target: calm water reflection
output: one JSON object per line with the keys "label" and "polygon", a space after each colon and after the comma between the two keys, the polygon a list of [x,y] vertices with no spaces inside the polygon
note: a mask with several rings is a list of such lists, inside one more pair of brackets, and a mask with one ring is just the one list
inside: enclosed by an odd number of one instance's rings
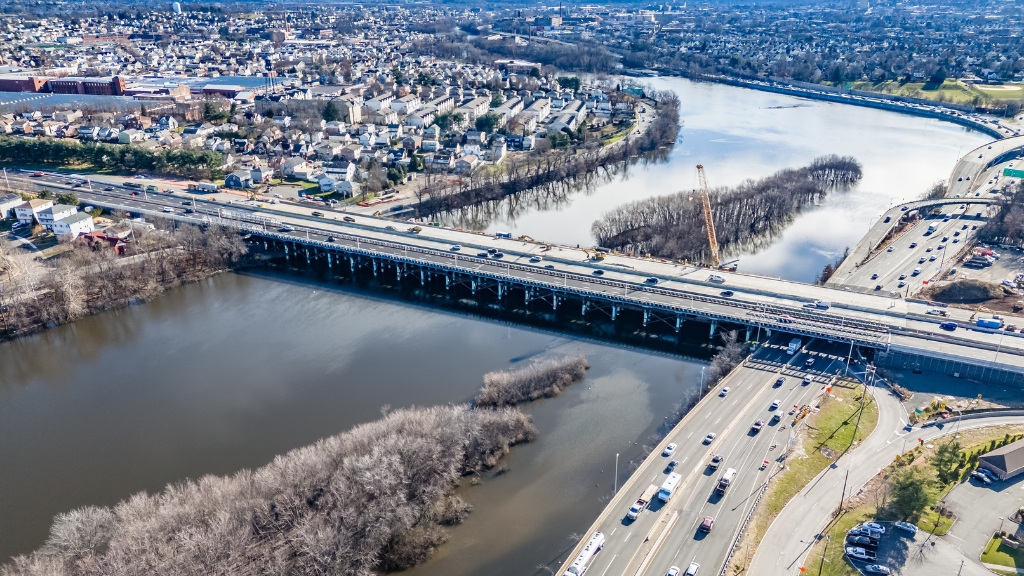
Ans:
{"label": "calm water reflection", "polygon": [[653,434],[671,407],[690,392],[700,375],[700,366],[680,359],[571,339],[296,281],[294,277],[227,275],[168,293],[148,304],[92,317],[30,338],[0,345],[0,549],[3,558],[39,547],[54,514],[87,504],[111,505],[139,490],[157,491],[169,482],[263,465],[275,455],[378,417],[383,404],[395,407],[469,401],[481,383],[481,375],[552,351],[584,352],[594,365],[586,380],[562,396],[527,406],[541,432],[539,441],[516,449],[507,463],[508,472],[466,489],[464,496],[477,507],[465,526],[458,528],[438,559],[419,570],[425,573],[469,574],[485,568],[493,574],[525,574],[569,544],[567,536],[591,522],[611,488],[615,452],[621,452],[623,478],[640,442]]}
{"label": "calm water reflection", "polygon": [[616,206],[640,199],[697,187],[695,165],[703,163],[711,186],[734,185],[746,179],[763,177],[783,168],[804,166],[817,156],[826,154],[853,155],[864,164],[864,179],[851,190],[831,194],[820,205],[802,213],[770,247],[757,251],[756,259],[741,253],[740,270],[801,281],[811,281],[824,265],[841,254],[846,246],[853,246],[890,204],[922,195],[935,181],[947,178],[957,158],[992,138],[950,123],[865,108],[821,102],[715,84],[699,83],[677,78],[659,78],[650,82],[659,90],[671,89],[680,95],[682,127],[679,141],[664,162],[634,165],[608,182],[551,202],[507,202],[484,215],[477,210],[466,220],[487,231],[506,230],[557,243],[592,245],[591,223]]}

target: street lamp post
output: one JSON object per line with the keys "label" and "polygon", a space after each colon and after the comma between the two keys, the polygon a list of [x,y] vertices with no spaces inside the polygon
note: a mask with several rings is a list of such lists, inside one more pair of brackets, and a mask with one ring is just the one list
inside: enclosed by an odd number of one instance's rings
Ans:
{"label": "street lamp post", "polygon": [[617,493],[617,474],[619,458],[619,454],[617,453],[616,452],[615,470],[615,474],[613,482],[613,494]]}

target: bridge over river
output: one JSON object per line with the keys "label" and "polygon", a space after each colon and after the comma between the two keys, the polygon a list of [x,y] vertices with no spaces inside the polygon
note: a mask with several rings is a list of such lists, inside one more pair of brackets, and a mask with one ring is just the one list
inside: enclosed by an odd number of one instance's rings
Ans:
{"label": "bridge over river", "polygon": [[[760,341],[778,332],[850,344],[873,352],[877,363],[926,368],[960,376],[1024,382],[1024,335],[965,328],[950,333],[939,329],[939,318],[927,314],[927,304],[760,276],[713,270],[658,260],[609,255],[601,261],[587,259],[582,250],[453,229],[425,227],[418,233],[407,231],[411,224],[326,210],[323,218],[194,199],[194,213],[182,213],[182,195],[149,192],[145,198],[131,197],[125,188],[102,192],[77,189],[83,202],[111,209],[194,222],[205,221],[236,226],[269,251],[274,251],[292,265],[299,263],[354,278],[358,274],[423,291],[434,291],[456,302],[474,299],[476,305],[495,310],[516,308],[525,314],[574,322],[600,322],[614,327],[624,316],[635,320],[637,331],[665,341],[673,339],[686,325],[692,332],[694,322],[703,324],[710,334],[722,327],[746,329],[747,338]],[[970,312],[951,309],[946,319],[966,324]],[[815,306],[816,301],[829,301],[827,310]],[[492,249],[503,254],[500,258],[484,253]]]}

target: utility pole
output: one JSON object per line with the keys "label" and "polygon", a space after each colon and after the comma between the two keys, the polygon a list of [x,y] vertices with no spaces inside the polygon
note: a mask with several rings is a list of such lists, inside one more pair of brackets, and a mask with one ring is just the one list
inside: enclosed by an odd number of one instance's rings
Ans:
{"label": "utility pole", "polygon": [[825,548],[822,554],[821,562],[819,568],[819,572],[818,576],[821,576],[825,559],[827,552],[828,547],[830,540],[830,536],[826,536],[826,541]]}
{"label": "utility pole", "polygon": [[845,492],[847,487],[847,483],[849,474],[849,468],[844,479],[844,484],[841,499],[841,503],[839,508],[840,514],[842,510],[845,502]]}

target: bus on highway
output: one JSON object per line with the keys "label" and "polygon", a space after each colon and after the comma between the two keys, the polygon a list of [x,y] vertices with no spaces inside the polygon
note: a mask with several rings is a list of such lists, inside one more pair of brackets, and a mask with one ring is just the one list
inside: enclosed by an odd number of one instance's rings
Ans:
{"label": "bus on highway", "polygon": [[563,576],[580,576],[584,574],[595,556],[603,547],[605,543],[605,538],[601,532],[596,532],[587,543],[566,571]]}
{"label": "bus on highway", "polygon": [[658,498],[663,502],[668,502],[673,495],[681,480],[681,475],[678,473],[672,473],[666,479],[658,493]]}

